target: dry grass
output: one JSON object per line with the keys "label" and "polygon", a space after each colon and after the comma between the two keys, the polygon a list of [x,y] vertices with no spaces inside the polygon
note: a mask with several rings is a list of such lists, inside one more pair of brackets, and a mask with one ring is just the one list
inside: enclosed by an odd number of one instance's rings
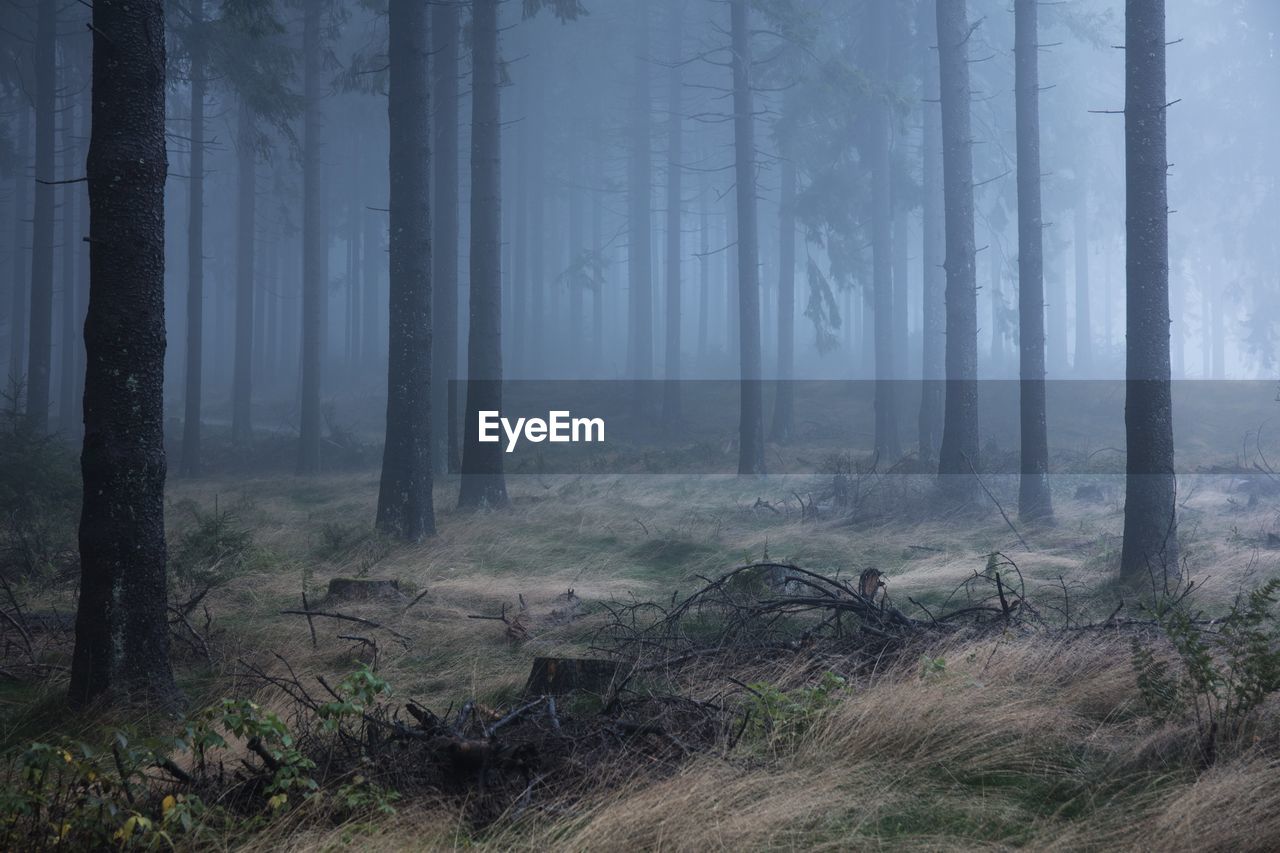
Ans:
{"label": "dry grass", "polygon": [[[288,478],[170,483],[171,500],[235,508],[271,560],[210,595],[220,664],[210,674],[191,667],[182,676],[193,698],[257,690],[234,674],[239,657],[267,663],[277,651],[303,675],[340,676],[368,658],[367,650],[336,636],[357,633],[378,639],[380,672],[403,697],[441,708],[469,696],[498,703],[520,688],[534,654],[581,653],[596,618],[589,605],[604,599],[668,597],[736,564],[765,555],[851,576],[869,564],[885,570],[895,602],[937,600],[999,549],[1017,561],[1032,588],[1048,596],[1065,579],[1077,614],[1110,611],[1109,581],[1118,544],[1117,479],[1100,505],[1059,497],[1057,527],[1020,531],[1033,547],[1025,551],[992,505],[975,517],[937,521],[905,501],[894,515],[852,524],[835,518],[803,519],[793,492],[807,493],[812,477],[743,482],[735,478],[662,476],[511,478],[512,509],[503,513],[453,512],[455,484],[442,483],[437,493],[440,535],[422,548],[391,547],[371,532],[377,477],[362,474],[304,480]],[[1006,638],[943,648],[944,672],[895,671],[847,692],[820,724],[785,750],[758,744],[692,761],[670,778],[639,777],[619,790],[585,792],[571,812],[535,813],[476,835],[456,812],[406,802],[396,817],[335,827],[298,813],[253,838],[224,838],[225,848],[298,850],[515,849],[1048,849],[1268,850],[1280,836],[1280,776],[1274,732],[1200,775],[1187,758],[1188,731],[1161,729],[1136,716],[1128,647],[1087,636],[1068,642]],[[1184,487],[1184,551],[1195,576],[1213,575],[1205,601],[1208,606],[1275,572],[1276,559],[1260,545],[1278,523],[1273,509],[1247,506],[1223,477]],[[385,632],[317,619],[314,649],[304,619],[277,613],[300,604],[304,585],[314,606],[329,578],[362,573],[399,580],[417,602],[340,605],[413,638],[404,645]],[[515,605],[523,597],[532,639],[516,647],[500,622],[467,619]],[[565,624],[548,618],[560,594],[571,588],[588,603],[587,617]],[[1013,504],[1010,482],[989,483],[1007,507]]]}

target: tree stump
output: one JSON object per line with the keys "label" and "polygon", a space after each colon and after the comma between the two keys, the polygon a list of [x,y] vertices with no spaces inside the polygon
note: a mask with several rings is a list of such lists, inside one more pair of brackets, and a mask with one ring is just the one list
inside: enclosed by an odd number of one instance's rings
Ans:
{"label": "tree stump", "polygon": [[403,597],[398,580],[386,579],[333,578],[328,582],[327,599],[337,601],[366,601],[370,600]]}
{"label": "tree stump", "polygon": [[592,659],[537,657],[533,662],[524,691],[525,696],[561,695],[578,690],[604,696],[617,675],[619,664],[615,661],[603,659]]}

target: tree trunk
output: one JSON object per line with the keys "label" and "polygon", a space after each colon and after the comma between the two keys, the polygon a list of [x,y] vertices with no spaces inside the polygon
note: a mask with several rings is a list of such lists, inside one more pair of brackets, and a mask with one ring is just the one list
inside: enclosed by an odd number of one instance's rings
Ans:
{"label": "tree trunk", "polygon": [[[60,430],[68,437],[78,433],[81,412],[75,396],[76,388],[75,373],[79,362],[78,351],[81,345],[76,330],[79,313],[77,296],[79,288],[76,259],[80,242],[76,235],[77,226],[76,215],[79,208],[79,185],[74,183],[65,184],[62,191],[61,312],[60,326],[59,421]],[[62,151],[63,157],[62,172],[65,180],[73,180],[79,170],[77,163],[78,143],[73,139],[72,127],[74,122],[75,104],[71,98],[65,96],[63,104]]]}
{"label": "tree trunk", "polygon": [[1039,111],[1038,46],[1038,0],[1015,0],[1015,90],[1018,214],[1020,449],[1019,516],[1028,520],[1052,520],[1052,507],[1048,476],[1048,451],[1045,379],[1045,326]]}
{"label": "tree trunk", "polygon": [[968,45],[971,34],[966,15],[966,0],[937,0],[937,20],[941,91],[946,253],[946,331],[945,354],[946,387],[943,434],[939,457],[940,482],[949,495],[958,500],[970,500],[975,490],[973,471],[979,466],[977,359],[977,325],[975,248]]}
{"label": "tree trunk", "polygon": [[[30,136],[30,111],[19,98],[15,162],[19,165],[15,173],[11,308],[9,321],[10,339],[9,363],[6,392],[18,390],[25,380],[25,365],[27,338],[29,279],[27,273],[28,254],[22,249],[29,244],[27,215],[31,178],[27,173]],[[19,405],[22,401],[14,400],[13,405]]]}
{"label": "tree trunk", "polygon": [[761,475],[765,474],[762,402],[760,294],[758,281],[757,218],[755,167],[754,112],[751,73],[751,41],[748,0],[730,0],[731,20],[735,167],[737,226],[739,363],[740,367],[740,413],[738,474],[743,475]]}
{"label": "tree trunk", "polygon": [[326,236],[323,223],[321,175],[321,101],[323,94],[321,59],[321,28],[322,0],[304,0],[303,62],[304,68],[304,102],[302,168],[303,173],[301,379],[298,473],[304,475],[318,473],[320,468],[321,415],[320,410],[321,376],[324,333],[324,304],[327,298]]}
{"label": "tree trunk", "polygon": [[705,365],[708,345],[710,288],[710,269],[711,259],[710,252],[709,197],[710,191],[704,181],[701,194],[699,221],[700,246],[699,265],[699,288],[698,299],[697,340],[698,364]]}
{"label": "tree trunk", "polygon": [[679,0],[670,3],[671,29],[671,64],[669,80],[669,137],[667,171],[667,208],[665,348],[664,366],[665,370],[662,417],[666,429],[675,430],[682,420],[680,383],[681,375],[681,318],[682,288],[681,276],[682,178],[683,166],[682,129],[682,76],[680,63],[682,48],[682,4]]}
{"label": "tree trunk", "polygon": [[917,27],[919,34],[923,73],[922,188],[922,378],[921,403],[918,420],[918,449],[921,460],[930,463],[935,461],[941,439],[944,401],[945,282],[943,269],[945,240],[943,207],[940,93],[939,69],[936,46],[936,19],[932,1],[920,3]]}
{"label": "tree trunk", "polygon": [[1144,586],[1153,578],[1164,584],[1178,568],[1174,459],[1170,373],[1166,119],[1165,0],[1132,0],[1126,5],[1125,102],[1127,284],[1126,291],[1126,498],[1120,574],[1123,581]]}
{"label": "tree trunk", "polygon": [[778,358],[777,389],[770,436],[775,443],[786,443],[790,441],[794,432],[794,343],[795,321],[795,241],[796,221],[795,212],[796,178],[794,161],[786,157],[784,151],[781,164],[781,193],[779,209],[779,234],[780,238],[778,306]]}
{"label": "tree trunk", "polygon": [[83,502],[79,531],[81,581],[68,700],[77,705],[127,694],[170,708],[182,701],[169,667],[164,510],[165,455],[163,437],[164,302],[165,68],[164,3],[160,0],[96,0],[93,6],[92,136],[87,161],[90,208],[90,300],[84,335],[87,354],[84,439],[81,459]]}
{"label": "tree trunk", "polygon": [[442,471],[455,469],[460,459],[457,382],[458,377],[459,215],[459,163],[458,44],[461,37],[458,8],[453,2],[434,6],[431,23],[433,39],[432,71],[435,128],[432,280],[434,333],[433,350],[433,410],[437,424],[443,417],[445,428],[437,431],[437,445],[443,443]]}
{"label": "tree trunk", "polygon": [[1005,359],[1003,326],[1001,309],[1003,300],[1001,260],[993,234],[993,239],[988,249],[989,255],[990,291],[991,351],[990,349],[992,376],[1003,376]]}
{"label": "tree trunk", "polygon": [[503,369],[501,343],[501,166],[500,159],[501,125],[498,32],[498,0],[473,0],[472,148],[471,175],[470,327],[468,337],[467,397],[459,506],[464,508],[495,507],[508,505],[503,464],[502,444],[479,442],[478,415],[479,411],[501,411]]}
{"label": "tree trunk", "polygon": [[56,54],[57,3],[43,2],[38,5],[37,16],[35,60],[35,174],[36,178],[31,252],[30,328],[28,337],[27,378],[27,416],[32,429],[39,435],[48,432],[51,385],[53,284],[54,276],[55,187],[50,183],[54,180],[57,73]]}
{"label": "tree trunk", "polygon": [[1075,253],[1075,345],[1074,372],[1077,377],[1087,377],[1093,370],[1093,356],[1089,283],[1088,191],[1082,186],[1075,207],[1073,236]]}
{"label": "tree trunk", "polygon": [[389,53],[388,105],[390,192],[390,311],[386,430],[377,515],[378,529],[411,543],[436,533],[432,497],[431,387],[432,345],[432,269],[430,199],[430,155],[427,6],[418,0],[391,0],[388,7]]}
{"label": "tree trunk", "polygon": [[380,345],[382,336],[377,332],[380,319],[380,295],[382,288],[382,278],[381,274],[386,256],[382,243],[381,212],[365,210],[362,214],[363,220],[363,231],[361,257],[363,269],[362,274],[362,316],[364,327],[361,338],[364,364],[367,370],[379,366],[381,359]]}
{"label": "tree trunk", "polygon": [[638,380],[634,403],[637,413],[648,414],[647,381],[653,377],[653,303],[650,180],[651,175],[650,128],[649,28],[647,0],[637,0],[634,6],[636,42],[633,103],[628,183],[628,225],[629,333],[628,372],[631,379]]}
{"label": "tree trunk", "polygon": [[205,93],[203,32],[203,0],[193,0],[189,7],[194,38],[190,47],[190,71],[191,93],[189,204],[187,228],[187,322],[183,437],[179,467],[181,477],[195,477],[200,475],[203,336],[203,253],[204,99]]}
{"label": "tree trunk", "polygon": [[247,443],[252,435],[251,416],[251,391],[253,356],[255,282],[254,277],[256,186],[256,137],[253,112],[242,99],[239,107],[237,148],[238,160],[237,187],[237,214],[235,343],[232,403],[232,442],[239,444]]}
{"label": "tree trunk", "polygon": [[893,217],[890,166],[890,137],[888,93],[888,68],[889,10],[884,3],[872,3],[870,7],[870,63],[874,79],[884,90],[874,93],[866,130],[872,195],[871,245],[872,251],[872,285],[874,293],[875,409],[874,447],[877,458],[887,463],[895,462],[902,454],[898,430],[898,409],[893,378],[896,343],[894,337],[894,293],[892,243]]}
{"label": "tree trunk", "polygon": [[[604,320],[605,260],[603,256],[603,223],[604,211],[602,186],[603,178],[597,171],[596,186],[592,195],[592,353],[594,367],[593,374],[598,376],[604,361]],[[600,152],[602,147],[597,143],[596,150]]]}

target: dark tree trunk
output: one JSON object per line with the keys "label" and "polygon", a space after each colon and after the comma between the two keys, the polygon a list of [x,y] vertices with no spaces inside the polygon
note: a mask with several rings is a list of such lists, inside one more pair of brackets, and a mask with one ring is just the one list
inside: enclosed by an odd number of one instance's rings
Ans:
{"label": "dark tree trunk", "polygon": [[1045,378],[1045,323],[1039,110],[1038,51],[1038,0],[1015,0],[1015,99],[1017,151],[1019,313],[1020,465],[1019,516],[1028,520],[1050,520],[1053,514],[1048,477],[1048,451]]}
{"label": "dark tree trunk", "polygon": [[503,367],[501,341],[501,119],[497,0],[473,0],[473,42],[472,109],[470,296],[470,318],[462,474],[459,502],[460,508],[499,507],[508,504],[501,443],[480,443],[478,415],[479,411],[501,411]]}
{"label": "dark tree trunk", "polygon": [[443,420],[445,429],[436,429],[437,441],[443,451],[441,471],[455,469],[460,459],[457,382],[458,377],[459,215],[459,163],[458,46],[460,37],[458,7],[452,2],[433,7],[431,24],[433,41],[432,66],[435,131],[432,276],[433,310],[433,409],[437,425]]}
{"label": "dark tree trunk", "polygon": [[90,208],[90,299],[84,334],[87,353],[84,442],[81,459],[83,501],[79,532],[81,580],[68,700],[77,705],[128,694],[168,707],[182,701],[169,667],[164,510],[165,455],[163,437],[164,302],[165,66],[164,3],[160,0],[95,0],[93,7],[92,135],[87,161]]}
{"label": "dark tree trunk", "polygon": [[301,380],[298,474],[317,474],[320,468],[321,417],[320,406],[322,357],[324,334],[324,303],[327,298],[326,236],[323,223],[321,175],[321,101],[323,94],[321,59],[321,0],[304,0],[303,64],[304,70],[303,170]]}
{"label": "dark tree trunk", "polygon": [[1093,356],[1090,299],[1088,216],[1088,191],[1082,184],[1075,206],[1073,235],[1075,254],[1076,311],[1074,373],[1079,377],[1086,377],[1092,372]]}
{"label": "dark tree trunk", "polygon": [[427,6],[418,0],[390,0],[388,8],[389,48],[388,106],[390,190],[390,309],[387,414],[385,440],[377,514],[378,529],[404,540],[414,543],[436,533],[432,497],[431,389],[432,343],[432,267],[430,201],[430,153]]}
{"label": "dark tree trunk", "polygon": [[779,234],[780,238],[778,308],[778,349],[777,386],[771,431],[772,440],[779,443],[789,443],[794,433],[794,381],[795,281],[795,242],[796,220],[795,212],[796,178],[794,162],[785,156],[784,151],[781,167],[781,195],[779,209]]}
{"label": "dark tree trunk", "polygon": [[749,9],[747,0],[730,0],[731,19],[735,170],[737,225],[739,362],[740,366],[740,413],[738,474],[743,475],[761,475],[765,474],[761,363],[760,297],[757,240],[758,236],[755,167],[754,113],[751,72],[751,34],[749,28]]}
{"label": "dark tree trunk", "polygon": [[941,89],[946,255],[946,331],[945,354],[946,386],[943,433],[939,457],[940,482],[947,493],[957,500],[968,500],[975,492],[975,479],[972,472],[978,468],[977,312],[974,220],[968,46],[971,34],[966,15],[966,0],[937,0],[937,23]]}
{"label": "dark tree trunk", "polygon": [[[16,391],[25,380],[25,363],[27,343],[28,299],[30,279],[27,274],[28,254],[23,250],[28,244],[28,208],[31,177],[27,172],[30,136],[30,110],[19,100],[15,160],[20,165],[15,174],[14,207],[14,227],[13,231],[11,312],[9,320],[10,344],[7,392],[11,389]],[[14,405],[20,404],[21,400],[14,400]]]}
{"label": "dark tree trunk", "polygon": [[629,334],[628,373],[632,379],[639,380],[634,403],[640,411],[648,413],[647,386],[643,381],[653,378],[653,298],[650,185],[651,175],[650,130],[650,76],[648,0],[637,0],[634,6],[636,36],[633,104],[628,182],[628,224]]}
{"label": "dark tree trunk", "polygon": [[1165,0],[1130,0],[1126,7],[1125,81],[1127,289],[1126,332],[1126,497],[1120,575],[1125,582],[1146,585],[1152,577],[1162,583],[1178,568],[1173,432],[1170,381],[1170,320],[1168,298],[1168,233],[1166,123]]}
{"label": "dark tree trunk", "polygon": [[875,93],[866,129],[872,193],[871,247],[872,251],[872,284],[874,292],[875,410],[874,447],[877,457],[888,464],[902,456],[898,427],[898,410],[894,380],[894,354],[897,347],[894,334],[895,297],[893,276],[892,235],[893,218],[890,165],[890,140],[888,88],[890,26],[888,19],[890,12],[885,3],[872,3],[870,7],[870,62],[875,81],[885,89]]}
{"label": "dark tree trunk", "polygon": [[670,4],[671,28],[671,67],[669,81],[669,135],[667,171],[667,196],[666,291],[664,379],[662,418],[668,431],[677,428],[682,420],[680,382],[682,373],[680,363],[682,342],[681,325],[682,283],[681,279],[682,225],[683,132],[682,123],[682,78],[680,61],[682,46],[682,4],[677,0]]}
{"label": "dark tree trunk", "polygon": [[[70,183],[63,186],[62,197],[61,297],[59,395],[59,428],[66,436],[77,435],[81,416],[80,406],[76,403],[76,386],[75,373],[79,362],[78,353],[81,345],[76,330],[79,313],[77,296],[79,287],[76,259],[80,242],[76,234],[77,226],[76,215],[80,206],[78,184]],[[62,171],[64,179],[71,180],[78,176],[77,155],[79,147],[73,137],[72,128],[74,122],[75,104],[70,98],[64,98],[63,109],[62,149],[63,160]]]}
{"label": "dark tree trunk", "polygon": [[256,188],[256,135],[252,110],[242,100],[239,108],[237,150],[238,157],[237,198],[235,345],[232,402],[232,441],[239,444],[249,441],[252,432],[251,413],[255,286],[254,275]]}
{"label": "dark tree trunk", "polygon": [[27,376],[27,416],[32,429],[39,434],[48,432],[51,384],[52,331],[54,264],[55,201],[54,172],[57,74],[56,55],[57,3],[43,2],[38,5],[35,58],[35,184],[31,253],[30,322],[28,339]]}
{"label": "dark tree trunk", "polygon": [[203,34],[200,29],[203,22],[203,0],[193,0],[188,9],[192,21],[193,39],[190,49],[191,114],[190,129],[189,205],[187,227],[187,270],[188,274],[185,382],[184,391],[184,423],[179,470],[180,476],[193,477],[200,475],[203,336],[203,253],[204,101],[205,91]]}

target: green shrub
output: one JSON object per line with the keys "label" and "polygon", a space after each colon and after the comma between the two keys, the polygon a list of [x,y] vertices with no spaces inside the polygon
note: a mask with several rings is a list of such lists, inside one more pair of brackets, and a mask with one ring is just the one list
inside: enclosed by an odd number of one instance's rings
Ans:
{"label": "green shrub", "polygon": [[1201,747],[1206,763],[1214,763],[1219,743],[1225,738],[1236,738],[1254,710],[1270,695],[1280,689],[1280,628],[1271,607],[1280,599],[1280,578],[1273,579],[1236,600],[1225,618],[1208,623],[1194,619],[1185,600],[1169,608],[1157,611],[1157,624],[1176,653],[1172,660],[1162,657],[1136,637],[1132,643],[1132,659],[1141,700],[1146,711],[1160,722],[1194,718],[1201,738]]}
{"label": "green shrub", "polygon": [[748,716],[744,734],[753,740],[775,747],[792,747],[827,713],[836,706],[841,696],[848,688],[847,679],[827,671],[816,685],[785,690],[764,682],[759,682],[749,685],[750,701],[746,712]]}

